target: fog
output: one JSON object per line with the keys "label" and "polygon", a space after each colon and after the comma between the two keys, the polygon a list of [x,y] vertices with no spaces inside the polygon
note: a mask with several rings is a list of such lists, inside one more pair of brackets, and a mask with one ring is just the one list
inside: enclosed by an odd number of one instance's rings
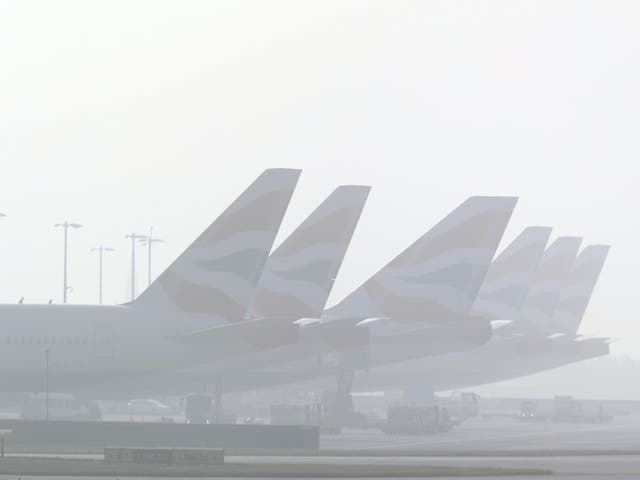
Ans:
{"label": "fog", "polygon": [[3,302],[61,300],[61,233],[50,227],[66,219],[83,223],[85,228],[71,234],[70,299],[75,303],[97,302],[97,261],[88,248],[103,243],[118,249],[105,263],[105,299],[112,304],[126,300],[129,251],[123,235],[153,226],[166,243],[156,249],[155,271],[165,267],[261,169],[273,165],[304,169],[280,238],[337,184],[358,183],[375,187],[330,300],[337,301],[469,194],[515,194],[521,197],[504,242],[529,223],[555,226],[554,234],[581,234],[587,243],[609,243],[614,246],[583,325],[583,331],[620,338],[613,349],[635,356],[639,346],[634,273],[640,266],[636,245],[639,223],[633,209],[638,204],[637,143],[640,67],[637,60],[639,8],[635,2],[292,2],[114,2],[107,5],[83,2],[4,2],[0,6],[0,156],[2,160],[0,210],[10,216],[3,218],[0,291]]}
{"label": "fog", "polygon": [[640,398],[640,390],[637,384],[627,380],[637,376],[640,369],[639,362],[621,354],[614,354],[607,356],[588,360],[549,371],[503,382],[485,385],[474,388],[476,392],[484,397],[541,398],[550,398],[556,395],[572,395],[580,398],[628,400]]}
{"label": "fog", "polygon": [[[313,476],[314,460],[292,461],[296,449],[361,452],[330,463],[338,476],[346,461],[362,477],[381,474],[424,476],[435,466],[512,467],[527,473],[579,476],[638,471],[640,335],[637,295],[640,227],[640,142],[640,3],[630,0],[304,1],[0,1],[0,451],[54,454],[66,457],[53,465],[26,457],[0,462],[0,474],[68,474],[83,461],[125,477],[127,448],[171,448],[170,465],[181,448],[284,449],[260,474]],[[612,245],[578,333],[564,329],[588,293],[583,284],[605,249],[593,249],[578,262],[566,243],[546,265],[534,252],[548,231],[538,228],[502,263],[489,264],[505,224],[499,253],[528,226],[553,226],[549,244],[561,236],[583,236],[582,245]],[[147,248],[136,245],[135,305],[112,307],[132,300],[131,234],[150,233],[163,241],[153,245],[152,279],[161,278],[147,292]],[[53,226],[66,221],[83,225],[68,231],[68,306],[63,307],[63,230]],[[309,230],[264,263],[276,232],[275,248],[305,220]],[[339,185],[371,185],[372,189],[358,223],[368,189],[341,189],[318,216],[304,220]],[[104,245],[104,308],[76,306],[98,304],[98,254]],[[496,305],[519,316],[511,324],[490,309]],[[421,236],[413,253],[379,270]],[[332,262],[339,262],[348,243],[348,250],[332,290]],[[415,455],[426,450],[458,457],[453,461]],[[376,461],[353,461],[365,449],[376,449]],[[229,204],[231,213],[215,227],[207,228]],[[554,310],[540,314],[549,295],[550,281]],[[406,448],[416,457],[408,464],[397,456]],[[523,457],[506,459],[502,452],[516,448]],[[257,461],[240,450],[238,464]],[[529,296],[512,305],[525,283]],[[258,264],[265,280],[254,290]],[[286,210],[298,170],[303,171]],[[244,430],[219,423],[244,423]],[[206,234],[181,256],[204,229]],[[485,317],[474,298],[489,309]]]}

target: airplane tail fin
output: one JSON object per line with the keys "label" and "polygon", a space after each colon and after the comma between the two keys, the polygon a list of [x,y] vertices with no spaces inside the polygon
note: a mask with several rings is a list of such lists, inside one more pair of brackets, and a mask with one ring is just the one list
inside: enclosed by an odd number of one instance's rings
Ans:
{"label": "airplane tail fin", "polygon": [[583,249],[577,257],[565,289],[560,297],[553,313],[552,322],[553,330],[575,336],[586,310],[610,249],[610,245],[589,245]]}
{"label": "airplane tail fin", "polygon": [[534,281],[530,289],[521,311],[521,317],[524,321],[526,328],[532,328],[539,333],[547,333],[550,326],[551,317],[562,292],[566,285],[582,240],[580,237],[558,237],[545,251],[535,274]]}
{"label": "airplane tail fin", "polygon": [[535,272],[544,251],[552,229],[549,227],[533,226],[527,228],[508,246],[493,261],[489,269],[473,306],[473,314],[489,320],[502,320],[517,319],[533,280]]}
{"label": "airplane tail fin", "polygon": [[345,185],[337,188],[269,257],[259,282],[249,313],[252,318],[283,318],[295,320],[302,318],[319,318],[323,310],[368,196],[371,187],[365,186]]}
{"label": "airplane tail fin", "polygon": [[468,314],[499,243],[517,201],[516,197],[471,197],[421,237],[342,301],[327,311],[326,320],[345,318],[389,318],[403,322],[438,322],[457,321]]}
{"label": "airplane tail fin", "polygon": [[269,253],[300,174],[300,170],[288,169],[267,169],[132,303],[136,307],[152,309],[158,311],[175,310],[187,313],[211,315],[232,321],[242,320]]}

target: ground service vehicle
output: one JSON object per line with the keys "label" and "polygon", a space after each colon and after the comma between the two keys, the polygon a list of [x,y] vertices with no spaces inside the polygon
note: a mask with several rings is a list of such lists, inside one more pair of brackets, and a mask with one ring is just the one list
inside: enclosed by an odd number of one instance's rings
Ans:
{"label": "ground service vehicle", "polygon": [[406,434],[417,435],[447,431],[451,429],[452,425],[447,408],[442,408],[436,405],[420,407],[402,406],[389,407],[387,417],[387,423],[380,428],[387,434]]}
{"label": "ground service vehicle", "polygon": [[208,424],[213,422],[215,415],[213,404],[213,398],[211,395],[201,394],[190,394],[185,397],[184,404],[186,423],[201,424]]}

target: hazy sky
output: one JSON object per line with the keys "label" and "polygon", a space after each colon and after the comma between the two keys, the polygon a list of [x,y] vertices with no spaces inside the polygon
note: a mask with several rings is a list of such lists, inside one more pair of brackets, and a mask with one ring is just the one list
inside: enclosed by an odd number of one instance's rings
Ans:
{"label": "hazy sky", "polygon": [[[280,239],[339,183],[363,183],[374,187],[330,301],[336,302],[470,194],[514,194],[522,197],[504,239],[505,244],[530,223],[555,226],[554,235],[583,234],[586,243],[611,243],[613,247],[581,331],[620,338],[614,349],[640,357],[638,278],[640,270],[640,174],[640,3],[633,1],[314,1],[36,2],[0,0],[0,211],[10,215],[0,221],[0,301],[61,301],[62,233],[51,226],[66,219],[86,225],[71,234],[70,300],[75,303],[97,302],[97,258],[88,250],[101,242],[118,250],[105,259],[105,302],[125,301],[130,250],[124,234],[153,226],[166,243],[156,248],[156,272],[167,266],[263,168],[284,166],[304,169]],[[147,265],[140,259],[141,279]]]}

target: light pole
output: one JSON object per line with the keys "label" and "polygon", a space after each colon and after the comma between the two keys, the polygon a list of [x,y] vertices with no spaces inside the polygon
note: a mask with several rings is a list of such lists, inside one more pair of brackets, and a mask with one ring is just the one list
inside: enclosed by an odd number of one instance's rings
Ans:
{"label": "light pole", "polygon": [[45,351],[45,392],[46,397],[45,399],[46,403],[45,408],[45,417],[46,421],[49,421],[49,364],[49,356],[50,352],[48,348]]}
{"label": "light pole", "polygon": [[131,301],[135,300],[135,244],[136,240],[146,239],[146,236],[137,234],[134,232],[125,236],[125,238],[130,239],[132,248],[131,263]]}
{"label": "light pole", "polygon": [[99,258],[99,304],[103,304],[103,252],[111,252],[115,250],[115,249],[109,247],[105,247],[101,245],[98,247],[92,248],[91,251],[97,251]]}
{"label": "light pole", "polygon": [[163,239],[157,238],[153,236],[153,227],[150,227],[149,235],[145,238],[139,240],[143,246],[147,246],[148,250],[148,287],[151,283],[152,273],[152,245],[155,243],[163,243],[164,241]]}
{"label": "light pole", "polygon": [[67,257],[68,235],[68,229],[70,228],[77,229],[82,227],[82,225],[77,223],[69,223],[67,220],[63,223],[59,223],[54,225],[54,227],[60,227],[64,229],[64,264],[63,287],[63,303],[67,304],[67,293],[69,288],[67,284]]}

